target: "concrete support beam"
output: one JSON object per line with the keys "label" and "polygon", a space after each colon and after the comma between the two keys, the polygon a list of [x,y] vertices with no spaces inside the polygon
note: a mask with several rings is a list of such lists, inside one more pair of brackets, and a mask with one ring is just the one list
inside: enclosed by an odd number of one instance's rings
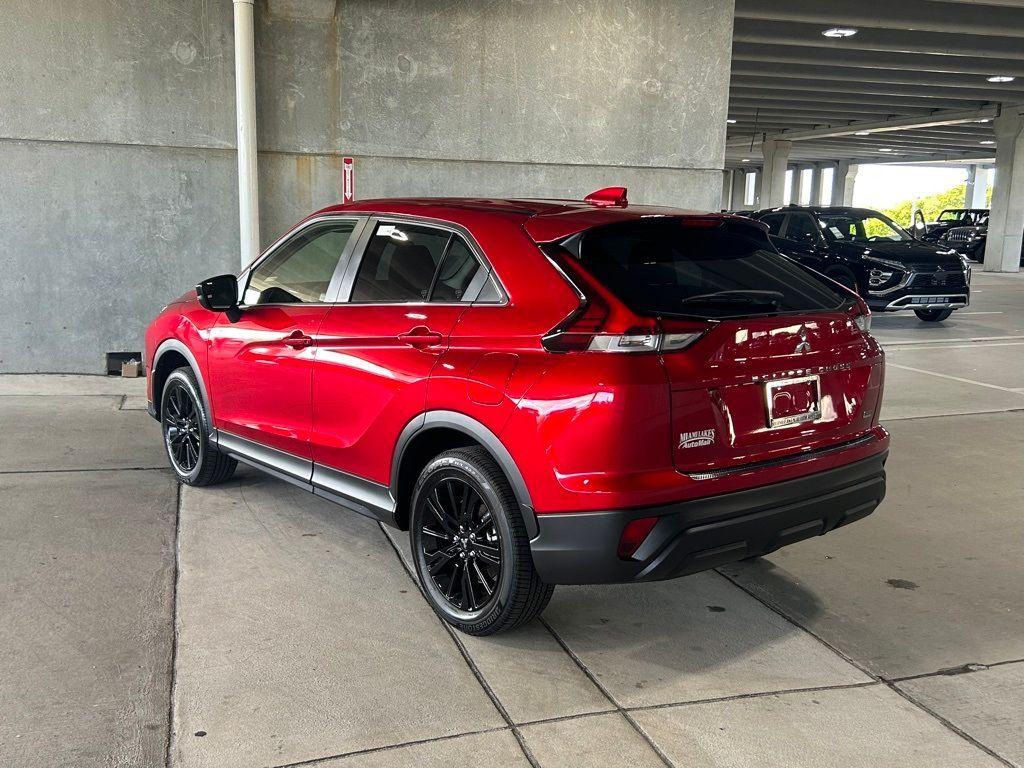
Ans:
{"label": "concrete support beam", "polygon": [[765,140],[762,144],[762,152],[764,159],[764,166],[761,182],[761,193],[760,206],[765,207],[774,207],[783,205],[785,190],[785,178],[792,142],[780,140]]}
{"label": "concrete support beam", "polygon": [[973,164],[968,167],[964,205],[968,208],[987,208],[987,197],[989,173],[989,166]]}
{"label": "concrete support beam", "polygon": [[995,179],[983,271],[1004,272],[1018,272],[1024,236],[1024,106],[1004,107],[1003,112],[993,123],[997,142]]}
{"label": "concrete support beam", "polygon": [[852,206],[854,185],[859,166],[844,160],[838,162],[832,180],[832,190],[831,205]]}
{"label": "concrete support beam", "polygon": [[810,185],[810,197],[809,204],[813,206],[821,204],[822,174],[822,167],[816,164],[812,166],[812,171]]}
{"label": "concrete support beam", "polygon": [[243,268],[260,253],[258,176],[256,126],[254,36],[254,0],[233,0],[234,16],[234,48],[236,96],[236,116],[240,241],[240,263]]}
{"label": "concrete support beam", "polygon": [[742,170],[738,169],[732,172],[733,181],[731,193],[731,201],[728,207],[731,210],[739,210],[744,208],[745,202],[746,176],[746,172]]}

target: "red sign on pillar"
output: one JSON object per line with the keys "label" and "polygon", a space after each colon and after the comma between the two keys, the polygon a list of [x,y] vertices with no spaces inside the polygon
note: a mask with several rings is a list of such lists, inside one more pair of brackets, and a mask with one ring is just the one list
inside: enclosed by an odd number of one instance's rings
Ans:
{"label": "red sign on pillar", "polygon": [[343,157],[343,203],[351,203],[354,199],[354,159],[351,157]]}

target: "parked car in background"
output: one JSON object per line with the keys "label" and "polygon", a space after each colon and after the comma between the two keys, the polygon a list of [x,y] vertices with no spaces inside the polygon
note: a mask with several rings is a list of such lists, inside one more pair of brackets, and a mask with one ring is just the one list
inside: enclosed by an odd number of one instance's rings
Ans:
{"label": "parked car in background", "polygon": [[413,560],[426,598],[440,617],[463,631],[481,636],[515,627],[543,611],[555,585],[670,579],[762,554],[870,515],[883,498],[889,437],[879,420],[884,375],[882,350],[869,332],[870,312],[859,297],[778,255],[761,225],[744,218],[628,205],[624,188],[611,188],[579,201],[447,199],[370,200],[323,209],[296,226],[241,273],[210,278],[163,309],[146,333],[149,411],[160,421],[169,462],[181,482],[198,487],[227,480],[239,460],[409,534]]}
{"label": "parked car in background", "polygon": [[855,291],[866,300],[873,312],[911,310],[923,321],[938,322],[947,319],[953,311],[969,305],[971,269],[968,262],[954,250],[917,239],[882,213],[870,209],[846,207],[787,206],[754,212],[751,216],[768,227],[771,241],[781,253]]}
{"label": "parked car in background", "polygon": [[938,243],[946,233],[955,228],[964,228],[987,227],[989,215],[989,209],[983,208],[957,208],[943,210],[934,221],[925,223],[923,229],[918,238],[928,242]]}

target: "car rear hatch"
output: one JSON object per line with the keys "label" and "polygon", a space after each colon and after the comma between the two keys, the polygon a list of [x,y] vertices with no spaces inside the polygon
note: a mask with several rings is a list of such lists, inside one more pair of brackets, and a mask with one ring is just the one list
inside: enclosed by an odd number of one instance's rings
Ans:
{"label": "car rear hatch", "polygon": [[[666,373],[672,408],[671,454],[676,470],[692,474],[724,471],[806,452],[826,450],[866,436],[875,423],[883,373],[881,349],[868,333],[867,306],[850,292],[776,253],[760,226],[724,218],[662,217],[595,227],[563,241],[560,251],[572,270],[581,267],[594,292],[605,288],[652,328]],[[615,348],[607,339],[588,348]],[[638,337],[623,335],[624,344]]]}

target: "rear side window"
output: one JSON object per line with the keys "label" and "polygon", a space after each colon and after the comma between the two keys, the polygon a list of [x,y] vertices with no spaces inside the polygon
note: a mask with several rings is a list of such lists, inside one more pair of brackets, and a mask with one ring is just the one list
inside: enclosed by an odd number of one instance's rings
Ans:
{"label": "rear side window", "polygon": [[820,232],[815,221],[809,214],[791,214],[786,229],[785,238],[795,242],[806,243],[814,243],[820,241]]}
{"label": "rear side window", "polygon": [[371,238],[361,262],[350,299],[353,303],[380,302],[394,303],[427,301],[435,272],[444,254],[451,236],[447,231],[417,225],[380,223]]}
{"label": "rear side window", "polygon": [[430,300],[434,302],[461,302],[466,297],[479,293],[479,289],[486,276],[485,271],[468,246],[460,237],[453,235],[446,254],[437,274]]}
{"label": "rear side window", "polygon": [[758,219],[759,221],[768,226],[770,235],[779,236],[781,232],[783,222],[785,218],[785,214],[775,213],[763,216]]}
{"label": "rear side window", "polygon": [[324,301],[332,278],[346,244],[354,229],[355,222],[338,222],[308,228],[294,237],[265,259],[252,273],[244,294],[244,303],[248,305],[294,303],[318,303]]}
{"label": "rear side window", "polygon": [[696,317],[708,319],[839,309],[849,298],[831,289],[823,280],[776,252],[760,229],[743,225],[694,226],[675,218],[661,218],[592,228],[564,244],[586,269],[634,311],[642,314]]}

